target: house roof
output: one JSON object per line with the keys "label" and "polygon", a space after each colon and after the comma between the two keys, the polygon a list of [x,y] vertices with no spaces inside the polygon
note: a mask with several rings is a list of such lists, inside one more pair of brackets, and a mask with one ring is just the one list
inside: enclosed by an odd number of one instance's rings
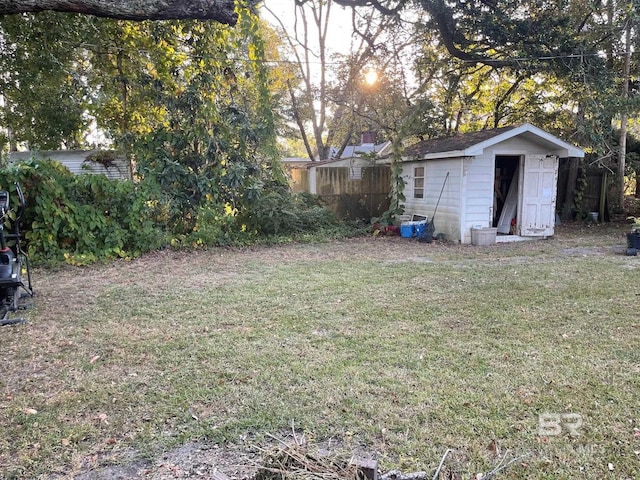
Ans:
{"label": "house roof", "polygon": [[552,152],[562,157],[584,157],[584,151],[530,124],[526,123],[521,125],[478,131],[447,137],[425,140],[409,147],[405,151],[405,156],[414,159],[430,159],[460,156],[472,156],[481,155],[484,149],[517,136],[522,136],[536,143],[542,144]]}
{"label": "house roof", "polygon": [[312,162],[309,158],[299,157],[284,157],[286,158],[282,158],[282,163],[287,166],[292,167],[303,167]]}
{"label": "house roof", "polygon": [[387,146],[389,142],[386,142],[378,145],[370,144],[352,145],[346,146],[340,157],[336,157],[339,151],[339,149],[333,146],[330,151],[330,159],[342,159],[355,157],[363,154],[374,153],[378,154]]}
{"label": "house roof", "polygon": [[329,165],[329,164],[338,163],[345,160],[362,158],[362,153],[368,153],[375,152],[377,158],[382,158],[390,153],[391,144],[390,140],[385,142],[377,145],[371,144],[367,144],[351,146],[347,146],[340,157],[335,157],[339,149],[334,147],[332,147],[330,152],[331,158],[325,160],[312,162],[307,164],[307,168]]}

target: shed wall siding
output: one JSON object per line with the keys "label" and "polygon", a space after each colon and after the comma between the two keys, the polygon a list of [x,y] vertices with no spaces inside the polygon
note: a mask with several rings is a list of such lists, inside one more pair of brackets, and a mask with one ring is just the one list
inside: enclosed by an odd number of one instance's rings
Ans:
{"label": "shed wall siding", "polygon": [[[511,135],[501,134],[502,142],[495,136],[472,145],[462,139],[440,139],[440,141],[426,142],[413,151],[414,159],[403,164],[403,175],[406,185],[405,218],[410,218],[412,214],[432,216],[446,173],[449,172],[449,178],[435,217],[436,232],[445,232],[450,240],[471,243],[471,229],[476,226],[483,228],[492,226],[494,214],[494,192],[496,156],[515,157],[513,161],[530,157],[552,155],[559,156],[574,155],[582,157],[584,152],[530,125],[525,125],[515,129]],[[425,194],[423,199],[414,199],[414,170],[416,166],[425,166]],[[453,157],[465,153],[467,157]],[[415,160],[421,156],[429,159]],[[548,193],[550,186],[542,189]]]}
{"label": "shed wall siding", "polygon": [[[431,221],[441,191],[442,195],[435,216],[435,233],[445,233],[448,240],[456,241],[460,240],[460,226],[462,206],[462,191],[461,187],[462,175],[462,158],[453,159],[415,162],[409,162],[403,165],[403,178],[405,182],[405,213],[410,216],[414,214],[426,215]],[[414,167],[425,166],[425,175],[424,198],[420,199],[414,198]],[[449,177],[444,185],[447,172]]]}
{"label": "shed wall siding", "polygon": [[[488,227],[492,225],[494,195],[495,155],[520,155],[545,154],[549,151],[542,146],[523,138],[513,138],[500,143],[484,151],[482,155],[472,157],[430,160],[404,163],[403,176],[406,184],[405,191],[405,212],[409,218],[414,214],[432,216],[447,172],[450,172],[435,218],[436,233],[445,233],[448,240],[471,244],[471,227]],[[414,170],[416,166],[425,166],[425,199],[415,199],[413,190]]]}
{"label": "shed wall siding", "polygon": [[471,228],[475,226],[486,227],[491,227],[493,203],[494,165],[495,165],[494,156],[485,154],[485,155],[474,157],[469,157],[464,160],[464,184],[465,182],[464,194],[466,199],[464,211],[461,220],[461,227],[460,239],[462,243],[471,243]]}

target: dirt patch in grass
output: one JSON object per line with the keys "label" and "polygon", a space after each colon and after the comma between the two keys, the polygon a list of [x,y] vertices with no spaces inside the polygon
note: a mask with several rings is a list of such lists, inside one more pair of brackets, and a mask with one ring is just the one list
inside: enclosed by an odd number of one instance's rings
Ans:
{"label": "dirt patch in grass", "polygon": [[[255,447],[235,445],[213,445],[200,442],[189,442],[165,453],[153,461],[144,461],[132,459],[130,463],[108,466],[84,466],[83,472],[73,475],[74,480],[118,480],[130,479],[167,480],[185,478],[214,478],[214,474],[220,471],[232,479],[249,479],[257,473],[260,460],[260,453]],[[62,477],[52,476],[51,480],[69,477],[66,475]]]}
{"label": "dirt patch in grass", "polygon": [[[237,442],[223,445],[191,441],[167,451],[152,461],[143,461],[136,458],[132,451],[130,461],[111,466],[98,466],[96,459],[89,458],[78,474],[72,475],[75,480],[116,480],[123,479],[167,480],[185,478],[216,478],[214,474],[221,473],[233,480],[258,478],[263,479],[280,478],[284,475],[294,473],[295,469],[305,467],[310,478],[343,479],[357,478],[356,468],[348,468],[352,460],[376,457],[375,455],[360,448],[348,448],[340,441],[327,441],[311,445],[307,443],[304,433],[291,434],[282,432],[277,436],[272,434],[267,437],[249,439],[244,437]],[[65,478],[53,475],[50,480]],[[95,465],[88,464],[93,460]],[[349,472],[348,476],[341,475]]]}

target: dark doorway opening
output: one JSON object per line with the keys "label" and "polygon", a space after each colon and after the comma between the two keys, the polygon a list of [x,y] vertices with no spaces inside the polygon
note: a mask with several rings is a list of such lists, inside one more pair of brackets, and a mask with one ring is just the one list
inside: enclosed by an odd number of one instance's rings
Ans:
{"label": "dark doorway opening", "polygon": [[516,175],[521,157],[518,155],[503,155],[495,157],[494,197],[493,220],[493,227],[497,227],[508,197],[510,188],[515,179],[514,189],[517,185],[517,180]]}

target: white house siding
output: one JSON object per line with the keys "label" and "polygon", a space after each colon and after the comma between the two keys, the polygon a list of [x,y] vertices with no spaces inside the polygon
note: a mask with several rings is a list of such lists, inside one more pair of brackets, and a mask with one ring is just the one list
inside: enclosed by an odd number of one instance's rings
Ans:
{"label": "white house siding", "polygon": [[77,175],[82,174],[103,174],[112,179],[131,179],[131,173],[126,160],[119,158],[114,159],[114,167],[106,168],[101,164],[87,159],[87,158],[100,152],[96,150],[89,151],[73,150],[61,150],[59,151],[39,151],[11,152],[9,155],[9,161],[23,161],[32,158],[41,159],[45,160],[50,159],[58,161],[64,165],[70,172]]}
{"label": "white house siding", "polygon": [[[405,213],[410,216],[414,214],[425,215],[431,220],[441,192],[442,196],[436,212],[434,224],[436,233],[444,233],[448,240],[456,241],[460,240],[460,224],[462,208],[462,192],[461,188],[462,172],[462,159],[458,158],[415,162],[408,162],[403,165],[403,178],[405,182]],[[414,167],[425,166],[425,175],[424,198],[420,199],[414,198]],[[449,176],[445,184],[445,179],[448,172]]]}

